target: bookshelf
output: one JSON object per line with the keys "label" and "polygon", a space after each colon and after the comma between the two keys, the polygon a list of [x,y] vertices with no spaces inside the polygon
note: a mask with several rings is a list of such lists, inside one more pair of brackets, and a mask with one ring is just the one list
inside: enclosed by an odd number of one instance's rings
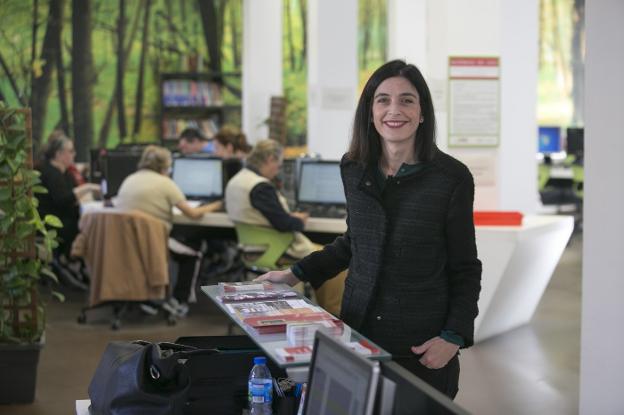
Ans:
{"label": "bookshelf", "polygon": [[241,111],[240,98],[231,93],[225,85],[227,81],[228,85],[240,83],[240,73],[222,73],[218,74],[185,72],[162,73],[160,77],[161,139],[162,144],[167,147],[174,147],[177,143],[179,135],[185,128],[190,127],[198,128],[207,137],[212,138],[224,123],[240,125]]}

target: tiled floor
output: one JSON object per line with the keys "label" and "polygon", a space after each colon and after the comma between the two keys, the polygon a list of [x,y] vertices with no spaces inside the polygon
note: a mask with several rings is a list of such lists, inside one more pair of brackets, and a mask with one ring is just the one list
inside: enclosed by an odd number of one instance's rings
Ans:
{"label": "tiled floor", "polygon": [[[461,354],[462,371],[457,402],[471,412],[477,414],[570,414],[578,412],[578,391],[582,238],[574,235],[555,272],[531,324],[477,345]],[[75,322],[82,303],[83,295],[75,293],[68,296],[68,300],[65,304],[50,303],[46,336],[46,345],[41,354],[38,376],[36,401],[33,405],[13,406],[0,406],[0,414],[21,415],[29,414],[68,415],[73,413],[74,399],[87,398],[87,387],[105,345],[111,340],[132,340],[136,339],[172,341],[181,336],[200,335],[222,335],[226,333],[226,318],[204,298],[192,311],[188,318],[169,328],[164,322],[151,320],[143,323],[126,324],[119,332],[112,332],[106,324],[82,326]]]}

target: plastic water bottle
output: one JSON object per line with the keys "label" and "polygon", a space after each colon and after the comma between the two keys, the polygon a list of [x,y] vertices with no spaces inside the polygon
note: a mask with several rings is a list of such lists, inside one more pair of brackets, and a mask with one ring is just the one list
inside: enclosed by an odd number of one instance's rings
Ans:
{"label": "plastic water bottle", "polygon": [[266,364],[266,357],[261,356],[254,358],[254,365],[249,375],[248,388],[248,392],[251,415],[272,415],[272,405],[273,383],[271,374]]}

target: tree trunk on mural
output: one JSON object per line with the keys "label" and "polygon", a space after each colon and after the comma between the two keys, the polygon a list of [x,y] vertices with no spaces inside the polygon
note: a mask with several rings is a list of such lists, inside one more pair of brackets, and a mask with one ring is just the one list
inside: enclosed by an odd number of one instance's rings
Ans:
{"label": "tree trunk on mural", "polygon": [[[110,129],[110,125],[115,107],[117,95],[115,89],[109,101],[103,122],[98,137],[98,145],[101,147],[105,147]],[[140,8],[137,8],[132,24],[129,37],[124,50],[124,66],[127,61],[127,57],[129,56],[137,30],[140,13]],[[125,65],[122,69],[122,72],[125,68]]]}
{"label": "tree trunk on mural", "polygon": [[47,111],[48,98],[50,93],[52,74],[54,70],[56,58],[56,49],[60,47],[58,43],[63,5],[63,0],[50,0],[49,5],[49,11],[47,27],[42,46],[40,58],[43,63],[40,76],[35,75],[30,100],[30,106],[32,109],[32,129],[33,143],[40,143],[42,137],[45,119]]}
{"label": "tree trunk on mural", "polygon": [[144,16],[143,21],[142,44],[139,67],[139,75],[137,85],[135,101],[135,109],[133,131],[132,135],[134,136],[138,135],[141,127],[144,90],[145,66],[149,42],[148,43],[149,29],[149,22],[150,16],[151,0],[146,0]]}
{"label": "tree trunk on mural", "polygon": [[215,0],[197,0],[200,12],[204,36],[208,51],[209,57],[209,67],[212,72],[217,73],[221,73],[221,59],[220,28],[222,25],[218,20],[218,12],[217,8],[222,2]]}
{"label": "tree trunk on mural", "polygon": [[8,80],[14,93],[20,104],[24,106],[26,105],[25,101],[20,93],[20,92],[14,77],[9,68],[0,50],[0,65],[5,73]]}
{"label": "tree trunk on mural", "polygon": [[118,122],[118,126],[120,141],[124,141],[127,135],[124,98],[124,70],[126,57],[124,51],[124,45],[126,20],[125,15],[125,0],[119,0],[119,11],[117,31],[117,57],[116,88],[115,86],[116,95]]}
{"label": "tree trunk on mural", "polygon": [[34,0],[33,3],[32,25],[31,50],[30,73],[30,79],[31,93],[35,75],[34,70],[33,70],[36,58],[37,50],[37,35],[39,23],[38,20],[38,4],[39,4],[38,0]]}
{"label": "tree trunk on mural", "polygon": [[60,120],[60,127],[67,135],[71,134],[68,108],[66,95],[65,80],[65,73],[63,61],[62,46],[63,16],[63,10],[61,10],[59,29],[57,33],[58,38],[57,41],[58,46],[56,49],[56,67],[57,83],[60,112],[61,119]]}
{"label": "tree trunk on mural", "polygon": [[237,13],[240,3],[238,2],[229,2],[230,14],[230,29],[232,41],[232,47],[233,63],[235,68],[240,68],[241,64],[241,58],[240,54],[239,43],[238,28],[240,23],[238,19],[239,13]]}
{"label": "tree trunk on mural", "polygon": [[362,13],[362,22],[360,26],[361,30],[363,30],[363,38],[362,47],[360,50],[360,57],[361,59],[360,68],[366,68],[368,63],[368,52],[370,47],[371,29],[372,18],[371,17],[372,12],[371,8],[371,0],[364,0],[363,8]]}
{"label": "tree trunk on mural", "polygon": [[295,70],[295,54],[294,41],[293,36],[294,38],[293,30],[291,9],[290,5],[290,1],[286,0],[284,3],[284,12],[286,21],[287,29],[287,36],[289,51],[289,57],[290,69],[293,73]]}
{"label": "tree trunk on mural", "polygon": [[302,46],[300,58],[300,70],[303,70],[307,57],[307,19],[306,0],[299,0],[299,8],[301,17],[302,29]]}
{"label": "tree trunk on mural", "polygon": [[73,102],[72,109],[74,124],[74,140],[77,160],[83,162],[88,160],[88,152],[94,138],[93,113],[93,86],[95,78],[92,53],[91,31],[92,27],[91,0],[72,0],[72,98]]}
{"label": "tree trunk on mural", "polygon": [[572,55],[572,72],[573,80],[572,84],[573,112],[572,124],[576,126],[580,126],[584,124],[584,62],[585,36],[585,27],[584,23],[585,13],[585,0],[574,0],[573,20]]}

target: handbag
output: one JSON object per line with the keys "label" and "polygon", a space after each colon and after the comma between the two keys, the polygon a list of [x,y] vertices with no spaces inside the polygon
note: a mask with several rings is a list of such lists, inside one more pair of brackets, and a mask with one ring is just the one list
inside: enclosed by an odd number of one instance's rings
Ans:
{"label": "handbag", "polygon": [[91,401],[91,413],[98,415],[120,415],[151,414],[158,415],[181,414],[186,403],[191,384],[188,369],[185,365],[186,360],[191,356],[199,354],[213,354],[219,351],[212,349],[203,349],[172,343],[152,343],[144,341],[125,342],[115,341],[108,344],[92,379],[88,390]]}

